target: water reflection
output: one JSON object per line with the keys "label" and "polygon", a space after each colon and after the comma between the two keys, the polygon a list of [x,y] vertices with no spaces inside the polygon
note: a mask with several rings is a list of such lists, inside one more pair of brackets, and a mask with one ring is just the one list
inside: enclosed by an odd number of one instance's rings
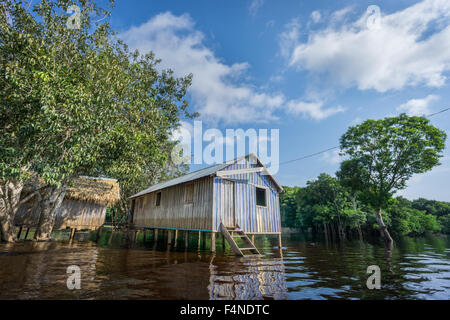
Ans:
{"label": "water reflection", "polygon": [[[28,241],[15,244],[0,244],[0,298],[5,299],[448,299],[450,295],[450,238],[437,237],[417,239],[407,238],[399,239],[387,260],[384,246],[355,241],[342,245],[330,243],[313,242],[298,235],[286,235],[283,242],[284,248],[282,257],[270,239],[257,239],[257,245],[265,255],[259,258],[236,258],[229,249],[222,251],[219,244],[217,254],[211,255],[207,249],[197,248],[197,239],[192,239],[189,250],[185,250],[183,245],[169,247],[162,241],[155,243],[151,241],[130,243],[123,233],[104,232],[98,244],[90,240],[92,235],[86,234],[71,244],[66,241],[39,243]],[[382,290],[370,290],[366,288],[366,270],[369,265],[379,265],[382,272]],[[68,290],[66,284],[67,277],[66,270],[69,265],[78,265],[82,271],[81,290]]]}

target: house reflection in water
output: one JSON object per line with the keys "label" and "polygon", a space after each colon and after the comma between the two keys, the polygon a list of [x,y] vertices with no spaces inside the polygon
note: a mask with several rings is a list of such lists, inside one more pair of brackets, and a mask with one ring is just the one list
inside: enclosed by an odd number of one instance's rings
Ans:
{"label": "house reflection in water", "polygon": [[282,258],[276,259],[250,259],[242,258],[226,264],[217,266],[214,263],[213,258],[210,267],[210,284],[208,288],[210,293],[210,299],[236,300],[255,299],[287,299],[286,288],[285,270]]}

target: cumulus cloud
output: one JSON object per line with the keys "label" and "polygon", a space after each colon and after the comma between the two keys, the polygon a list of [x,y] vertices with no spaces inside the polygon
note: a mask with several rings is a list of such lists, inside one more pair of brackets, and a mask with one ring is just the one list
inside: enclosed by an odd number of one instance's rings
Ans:
{"label": "cumulus cloud", "polygon": [[280,43],[281,55],[288,59],[292,52],[299,43],[301,24],[298,18],[295,18],[285,25],[285,31],[281,33],[279,41]]}
{"label": "cumulus cloud", "polygon": [[321,159],[326,162],[332,165],[335,165],[341,162],[340,150],[336,149],[337,150],[334,150],[326,152],[323,154]]}
{"label": "cumulus cloud", "polygon": [[252,85],[243,83],[242,76],[250,66],[247,62],[228,65],[214,55],[216,54],[204,44],[204,34],[195,29],[195,23],[188,14],[176,16],[169,12],[157,15],[142,25],[132,27],[119,35],[131,48],[135,48],[142,52],[153,51],[157,56],[162,58],[161,68],[172,68],[178,77],[192,73],[194,77],[190,91],[194,104],[204,119],[222,120],[226,122],[234,122],[267,121],[279,119],[274,112],[282,107],[285,102],[284,94],[261,92]]}
{"label": "cumulus cloud", "polygon": [[287,103],[287,111],[292,114],[297,115],[301,115],[309,117],[316,120],[321,120],[338,113],[344,112],[345,108],[341,106],[333,107],[327,109],[323,108],[324,103],[320,101],[310,102],[301,101],[297,100],[292,100]]}
{"label": "cumulus cloud", "polygon": [[287,41],[281,42],[281,51],[288,59],[290,66],[316,74],[328,76],[334,83],[347,87],[356,87],[361,90],[373,89],[379,92],[384,92],[390,90],[400,90],[406,86],[425,85],[431,87],[439,87],[445,84],[446,78],[445,73],[450,70],[450,0],[425,0],[403,10],[388,14],[381,13],[378,17],[373,15],[377,12],[366,12],[356,21],[348,22],[348,13],[354,9],[346,8],[332,14],[327,25],[320,30],[312,31],[306,41],[300,42],[298,36],[299,30],[297,26],[292,25],[283,34],[293,35]]}
{"label": "cumulus cloud", "polygon": [[404,112],[405,112],[410,115],[415,116],[421,116],[426,115],[431,113],[430,109],[429,107],[431,103],[439,99],[440,98],[436,95],[431,94],[421,99],[412,99],[401,105],[397,108],[397,111]]}
{"label": "cumulus cloud", "polygon": [[269,92],[244,81],[246,74],[250,66],[247,62],[227,64],[221,59],[217,57],[213,51],[205,45],[205,38],[203,33],[195,29],[195,23],[188,14],[177,16],[167,12],[155,16],[142,25],[132,27],[118,35],[132,48],[137,49],[141,52],[154,52],[156,56],[162,58],[161,67],[173,69],[177,78],[193,73],[193,80],[189,92],[196,110],[201,114],[203,120],[220,121],[227,123],[266,122],[280,119],[278,112],[287,112],[295,114],[309,114],[312,118],[320,120],[337,112],[333,109],[323,109],[322,104],[317,107],[303,108],[295,105],[302,102],[292,102],[286,107],[289,102],[281,92]]}

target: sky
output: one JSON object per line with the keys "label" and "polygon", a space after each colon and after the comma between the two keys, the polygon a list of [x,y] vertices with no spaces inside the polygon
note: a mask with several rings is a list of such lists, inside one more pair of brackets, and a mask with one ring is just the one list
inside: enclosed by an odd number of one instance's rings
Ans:
{"label": "sky", "polygon": [[[449,73],[450,67],[450,0],[411,1],[407,0],[385,1],[364,0],[302,1],[246,0],[144,1],[118,0],[111,16],[111,25],[126,43],[142,52],[153,52],[161,60],[160,69],[170,68],[180,77],[193,73],[193,79],[188,96],[191,111],[199,112],[204,131],[210,127],[224,133],[228,129],[279,129],[279,162],[288,161],[339,145],[339,138],[348,127],[369,119],[379,119],[404,112],[413,115],[428,115],[450,107]],[[303,186],[323,172],[333,174],[339,169],[339,150],[331,150],[313,157],[282,165],[275,176],[282,185]],[[427,173],[415,176],[408,182],[408,188],[397,193],[411,199],[422,197],[450,202],[450,154],[448,141],[440,166]],[[430,117],[431,122],[450,136],[450,111]],[[182,123],[185,129],[192,132],[193,124],[192,120],[184,119]],[[191,170],[201,168],[204,164],[191,165]]]}

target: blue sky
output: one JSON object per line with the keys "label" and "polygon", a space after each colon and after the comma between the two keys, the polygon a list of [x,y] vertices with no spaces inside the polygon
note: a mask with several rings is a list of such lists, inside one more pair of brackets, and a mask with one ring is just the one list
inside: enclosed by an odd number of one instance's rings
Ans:
{"label": "blue sky", "polygon": [[[412,114],[429,114],[449,107],[450,31],[450,1],[444,0],[409,1],[405,0],[387,1],[274,1],[270,0],[208,1],[122,1],[117,2],[111,18],[111,25],[130,46],[144,52],[153,51],[162,61],[161,67],[174,69],[178,76],[193,73],[194,79],[189,94],[191,109],[200,112],[204,128],[217,128],[225,133],[225,129],[250,128],[279,129],[280,162],[290,160],[338,145],[339,138],[349,126],[370,118],[375,119],[404,112]],[[450,153],[447,147],[441,166],[428,173],[413,178],[401,194],[409,198],[425,197],[440,200],[450,201]],[[311,158],[281,166],[275,177],[284,185],[302,185],[322,172],[333,174],[339,167],[339,158],[336,152],[332,151]],[[431,118],[433,124],[450,134],[450,111]],[[376,5],[380,10],[379,18],[367,10],[370,5]],[[183,123],[189,131],[193,123],[187,121]]]}

